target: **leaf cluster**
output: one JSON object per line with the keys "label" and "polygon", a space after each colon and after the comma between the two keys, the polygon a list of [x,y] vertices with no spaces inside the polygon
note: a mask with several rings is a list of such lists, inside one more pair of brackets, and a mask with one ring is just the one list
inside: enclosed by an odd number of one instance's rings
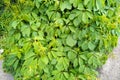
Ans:
{"label": "leaf cluster", "polygon": [[[4,22],[3,26],[5,26],[7,32],[7,36],[5,42],[7,45],[3,48],[5,48],[5,52],[3,53],[4,59],[3,67],[6,72],[11,72],[14,76],[15,80],[96,80],[98,73],[96,70],[106,62],[107,56],[117,44],[118,37],[119,33],[119,22],[120,24],[119,17],[119,0],[28,0],[30,1],[24,0],[19,0],[12,4],[9,0],[5,0],[4,3],[8,5],[7,9],[11,15],[3,13],[6,15],[9,15],[10,20]],[[3,21],[7,17],[2,17]]]}

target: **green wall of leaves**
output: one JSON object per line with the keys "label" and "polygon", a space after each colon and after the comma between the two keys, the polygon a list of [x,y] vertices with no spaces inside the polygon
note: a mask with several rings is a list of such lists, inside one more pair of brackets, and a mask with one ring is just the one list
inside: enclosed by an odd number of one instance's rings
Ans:
{"label": "green wall of leaves", "polygon": [[119,28],[120,7],[119,6],[120,0],[20,0],[13,2],[9,0],[5,0],[4,3],[7,6],[3,14],[2,21],[4,21],[3,27],[7,30],[6,38],[5,42],[6,46],[4,46],[5,51],[2,56],[4,57],[4,61],[3,66],[4,70],[13,74],[15,80],[97,80],[98,72],[96,70],[104,64],[107,58],[108,53],[110,53],[117,44],[120,29]]}

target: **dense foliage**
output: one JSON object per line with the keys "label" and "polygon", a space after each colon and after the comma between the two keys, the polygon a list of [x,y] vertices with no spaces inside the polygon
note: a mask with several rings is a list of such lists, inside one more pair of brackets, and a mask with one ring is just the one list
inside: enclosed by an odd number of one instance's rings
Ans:
{"label": "dense foliage", "polygon": [[2,20],[3,21],[2,25],[5,29],[7,31],[6,36],[6,41],[5,39],[6,46],[4,47],[5,51],[3,54],[4,58],[3,68],[7,72],[11,72],[14,76],[15,80],[96,80],[98,73],[96,69],[104,64],[106,60],[107,56],[117,44],[118,37],[119,31],[119,4],[120,0],[17,0],[12,0],[15,2],[11,2],[10,0],[5,0],[4,3],[6,6],[5,12],[3,13]]}
{"label": "dense foliage", "polygon": [[[3,1],[0,1],[0,16],[3,11]],[[0,24],[0,33],[2,32],[2,28]],[[2,34],[0,34],[1,37]]]}

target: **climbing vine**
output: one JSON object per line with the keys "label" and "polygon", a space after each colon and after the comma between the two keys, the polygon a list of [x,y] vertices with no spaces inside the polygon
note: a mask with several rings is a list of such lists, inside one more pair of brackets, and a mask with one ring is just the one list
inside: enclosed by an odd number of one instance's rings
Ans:
{"label": "climbing vine", "polygon": [[[9,15],[8,21],[4,21],[3,27],[6,29],[6,41],[5,39],[6,46],[4,47],[5,51],[3,54],[4,60],[3,67],[6,72],[10,72],[14,77],[15,80],[96,80],[98,75],[97,68],[101,67],[105,62],[107,58],[107,54],[111,52],[113,48],[117,45],[117,43],[119,32],[119,11],[120,9],[119,4],[120,0],[28,0],[16,0],[12,3],[11,0],[5,0],[4,3],[9,14],[5,14],[6,12],[3,13],[4,16]],[[0,17],[4,20],[6,20],[6,17]]]}

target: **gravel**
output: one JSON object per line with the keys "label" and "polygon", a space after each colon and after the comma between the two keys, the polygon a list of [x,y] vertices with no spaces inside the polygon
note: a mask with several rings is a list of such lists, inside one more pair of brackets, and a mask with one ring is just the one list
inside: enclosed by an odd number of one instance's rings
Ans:
{"label": "gravel", "polygon": [[113,51],[113,55],[110,56],[105,65],[103,65],[103,66],[100,70],[100,79],[103,80],[120,80],[120,40],[119,38],[118,45]]}
{"label": "gravel", "polygon": [[2,65],[2,61],[0,59],[0,80],[14,80],[12,76],[9,74],[3,72]]}

